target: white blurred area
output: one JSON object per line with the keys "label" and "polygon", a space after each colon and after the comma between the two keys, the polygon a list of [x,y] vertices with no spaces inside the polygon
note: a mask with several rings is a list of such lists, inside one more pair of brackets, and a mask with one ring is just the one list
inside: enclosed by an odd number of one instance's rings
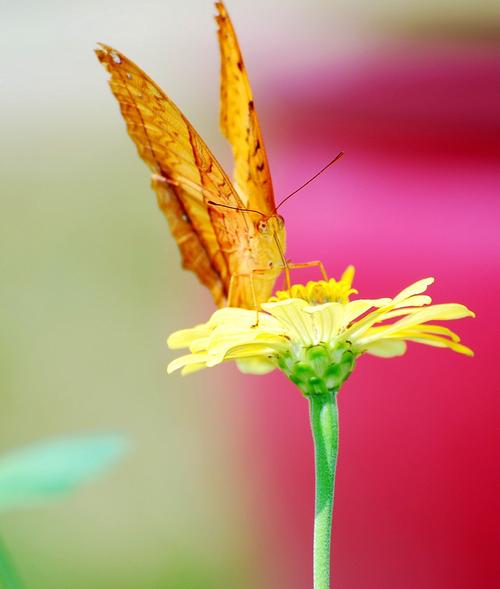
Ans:
{"label": "white blurred area", "polygon": [[[7,2],[2,3],[1,39],[2,55],[1,98],[3,105],[21,109],[30,106],[26,115],[39,113],[51,107],[60,112],[73,113],[76,102],[88,109],[101,105],[102,80],[95,75],[90,50],[98,40],[114,45],[144,68],[172,94],[174,99],[186,108],[204,112],[215,107],[217,102],[218,53],[213,19],[214,7],[209,0],[165,1],[94,1],[84,2],[42,1]],[[441,38],[461,38],[465,35],[485,38],[499,33],[500,4],[486,0],[430,1],[421,2],[390,0],[375,2],[364,0],[266,2],[257,0],[251,2],[228,2],[227,7],[235,24],[253,78],[263,78],[282,68],[297,69],[339,54],[351,52],[377,39],[385,39],[389,36],[427,38],[434,33]]]}
{"label": "white blurred area", "polygon": [[[237,393],[225,370],[186,379],[166,375],[165,365],[172,356],[164,344],[168,332],[204,320],[212,304],[194,278],[180,269],[177,252],[148,186],[148,173],[127,136],[118,109],[106,83],[106,75],[92,52],[98,40],[117,47],[150,74],[172,97],[226,164],[229,152],[218,133],[218,53],[211,1],[2,1],[0,28],[0,169],[2,185],[2,215],[0,221],[0,323],[0,450],[57,434],[118,430],[129,434],[135,447],[129,459],[106,478],[59,506],[4,516],[0,527],[33,587],[56,589],[173,586],[168,579],[188,579],[193,566],[208,581],[205,587],[233,585],[246,589],[260,574],[244,575],[259,563],[259,544],[245,530],[251,525],[247,499],[252,487],[245,465],[237,465],[242,432],[235,438],[230,415],[237,410]],[[257,97],[277,72],[300,73],[316,63],[336,61],[394,37],[413,42],[437,35],[449,40],[500,34],[491,24],[500,17],[500,5],[487,1],[370,2],[366,0],[266,2],[228,2]]]}

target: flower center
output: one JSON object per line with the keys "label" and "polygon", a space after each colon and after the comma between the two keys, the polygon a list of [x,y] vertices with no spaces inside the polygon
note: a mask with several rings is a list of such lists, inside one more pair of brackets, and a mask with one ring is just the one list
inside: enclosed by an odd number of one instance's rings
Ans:
{"label": "flower center", "polygon": [[330,302],[337,302],[345,304],[349,301],[349,296],[358,292],[351,287],[351,281],[330,279],[331,280],[309,281],[306,285],[296,284],[287,290],[277,291],[275,295],[269,299],[269,302],[276,302],[294,298],[299,298],[305,300],[310,304],[315,305],[319,305]]}

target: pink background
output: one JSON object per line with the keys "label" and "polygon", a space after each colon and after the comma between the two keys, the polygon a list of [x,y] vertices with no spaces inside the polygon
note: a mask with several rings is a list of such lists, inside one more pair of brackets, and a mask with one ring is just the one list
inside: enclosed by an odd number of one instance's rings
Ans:
{"label": "pink background", "polygon": [[[268,113],[267,130],[276,185],[281,196],[294,189],[342,148],[347,153],[342,161],[283,207],[289,233],[289,254],[294,261],[322,258],[332,276],[338,276],[348,263],[354,263],[358,272],[355,282],[361,296],[390,296],[417,279],[431,275],[437,279],[430,292],[435,302],[462,302],[477,312],[477,318],[450,325],[476,353],[474,360],[447,351],[410,344],[407,356],[391,360],[363,357],[340,395],[340,450],[333,532],[334,586],[340,589],[375,588],[396,589],[493,587],[499,581],[499,387],[497,382],[498,330],[500,183],[500,96],[498,56],[486,53],[469,57],[444,50],[426,53],[393,47],[363,62],[345,62],[343,68],[319,68],[299,80],[279,79],[274,90],[282,110]],[[305,588],[310,584],[313,507],[313,466],[306,402],[282,374],[273,374],[263,383],[245,379],[248,395],[241,399],[242,411],[251,413],[251,440],[259,506],[268,517],[261,516],[261,536],[272,557],[273,576],[265,587]]]}

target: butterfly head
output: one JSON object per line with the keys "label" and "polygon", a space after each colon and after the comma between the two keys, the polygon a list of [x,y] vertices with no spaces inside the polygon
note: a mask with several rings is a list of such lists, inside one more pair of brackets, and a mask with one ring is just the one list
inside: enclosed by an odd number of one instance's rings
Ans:
{"label": "butterfly head", "polygon": [[262,236],[269,235],[277,235],[284,231],[284,220],[282,216],[277,214],[274,214],[270,216],[263,216],[258,219],[256,223],[257,230]]}

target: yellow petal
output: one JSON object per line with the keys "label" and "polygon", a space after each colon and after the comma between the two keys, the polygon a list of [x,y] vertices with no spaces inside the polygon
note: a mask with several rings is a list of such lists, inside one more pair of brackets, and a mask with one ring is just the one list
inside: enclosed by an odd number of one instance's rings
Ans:
{"label": "yellow petal", "polygon": [[239,369],[242,373],[249,374],[261,375],[266,374],[270,372],[276,368],[276,364],[266,358],[254,357],[250,357],[243,359],[237,359],[236,362]]}
{"label": "yellow petal", "polygon": [[344,313],[345,305],[337,302],[331,302],[320,305],[304,307],[304,312],[308,314],[312,318],[314,333],[314,343],[325,342],[331,341],[340,331],[343,327],[345,322],[344,317]]}
{"label": "yellow petal", "polygon": [[184,366],[181,371],[181,375],[183,376],[194,373],[198,371],[207,367],[205,363],[195,363]]}
{"label": "yellow petal", "polygon": [[434,278],[428,277],[429,278],[422,279],[414,283],[400,292],[394,299],[394,303],[398,303],[403,300],[422,293],[426,291],[427,287],[434,282]]}
{"label": "yellow petal", "polygon": [[167,373],[170,374],[179,368],[183,368],[190,365],[197,364],[201,364],[206,365],[206,361],[209,359],[208,355],[198,354],[188,354],[175,359],[167,365]]}
{"label": "yellow petal", "polygon": [[403,327],[419,324],[435,320],[451,320],[475,316],[473,312],[463,305],[450,303],[451,304],[439,304],[419,309],[415,312],[395,323],[394,326]]}
{"label": "yellow petal", "polygon": [[404,330],[405,338],[407,333],[409,337],[410,336],[417,336],[421,334],[435,334],[444,336],[449,337],[452,341],[459,342],[460,338],[457,334],[448,328],[443,326],[426,324],[423,324],[411,327]]}
{"label": "yellow petal", "polygon": [[391,309],[393,307],[383,307],[374,311],[373,311],[355,323],[344,332],[344,336],[349,339],[352,340],[359,338],[361,334],[370,328],[377,322],[382,321],[385,314],[387,314],[387,309]]}
{"label": "yellow petal", "polygon": [[474,352],[468,347],[445,338],[439,337],[440,336],[426,335],[428,336],[414,337],[407,338],[407,340],[432,346],[437,347],[444,348],[448,348],[454,351],[471,357],[474,356]]}
{"label": "yellow petal", "polygon": [[341,277],[341,281],[347,283],[349,287],[349,289],[352,285],[355,273],[355,269],[353,265],[349,265],[344,272]]}
{"label": "yellow petal", "polygon": [[208,347],[210,341],[210,337],[203,337],[205,338],[200,338],[195,340],[190,343],[189,348],[190,352],[195,354],[198,353],[205,351]]}
{"label": "yellow petal", "polygon": [[[380,326],[380,330],[367,334],[364,343],[383,337],[387,337],[392,334],[398,335],[402,330],[434,320],[449,320],[475,316],[472,312],[463,305],[455,304],[443,304],[441,305],[435,305],[415,310],[402,319],[392,324],[385,326]],[[395,311],[390,314],[394,316]],[[400,310],[402,315],[404,310]]]}
{"label": "yellow petal", "polygon": [[413,306],[417,307],[427,305],[432,303],[432,298],[427,295],[415,295],[410,297],[409,297],[395,305],[396,309],[402,306]]}
{"label": "yellow petal", "polygon": [[380,357],[389,358],[399,356],[404,354],[406,350],[406,344],[404,340],[400,339],[389,339],[385,340],[378,340],[371,343],[365,348],[366,352],[372,355]]}
{"label": "yellow petal", "polygon": [[344,316],[344,326],[348,326],[352,322],[371,308],[381,308],[390,304],[392,299],[386,298],[380,298],[378,299],[360,299],[351,301],[345,305]]}
{"label": "yellow petal", "polygon": [[375,323],[379,323],[398,317],[409,315],[416,312],[418,308],[411,307],[407,308],[399,308],[395,310],[388,311],[379,317]]}
{"label": "yellow petal", "polygon": [[192,328],[177,331],[173,333],[168,337],[167,342],[168,347],[172,349],[177,349],[187,347],[189,347],[192,341],[208,335],[211,330],[206,323]]}
{"label": "yellow petal", "polygon": [[263,309],[280,321],[286,328],[292,338],[297,340],[306,346],[315,344],[315,334],[313,321],[310,316],[306,315],[302,310],[309,305],[304,299],[289,299],[276,302],[262,304]]}

